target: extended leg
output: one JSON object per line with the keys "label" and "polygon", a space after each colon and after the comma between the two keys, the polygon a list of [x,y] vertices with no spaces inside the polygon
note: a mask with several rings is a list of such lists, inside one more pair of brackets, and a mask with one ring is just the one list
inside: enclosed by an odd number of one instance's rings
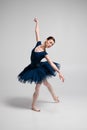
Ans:
{"label": "extended leg", "polygon": [[50,83],[46,80],[44,80],[43,83],[48,89],[51,94],[53,98],[56,102],[59,102],[58,98],[55,93]]}
{"label": "extended leg", "polygon": [[35,91],[33,95],[32,108],[32,110],[40,112],[39,111],[41,110],[36,107],[36,102],[39,95],[39,92],[41,84],[36,84]]}

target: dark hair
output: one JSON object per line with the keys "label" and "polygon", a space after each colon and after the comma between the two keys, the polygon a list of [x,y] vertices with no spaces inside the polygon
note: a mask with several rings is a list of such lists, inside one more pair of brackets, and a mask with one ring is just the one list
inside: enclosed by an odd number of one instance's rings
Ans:
{"label": "dark hair", "polygon": [[48,40],[52,39],[54,42],[55,44],[55,38],[52,36],[50,36],[46,39]]}

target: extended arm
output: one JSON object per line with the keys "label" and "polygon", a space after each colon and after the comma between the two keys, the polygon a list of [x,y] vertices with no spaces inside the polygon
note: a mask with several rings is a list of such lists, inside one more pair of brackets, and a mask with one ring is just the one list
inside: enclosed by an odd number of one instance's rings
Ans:
{"label": "extended arm", "polygon": [[40,41],[40,37],[39,30],[39,22],[37,18],[34,18],[34,20],[36,23],[35,30],[36,40],[37,42]]}
{"label": "extended arm", "polygon": [[62,81],[63,82],[64,82],[64,78],[60,71],[57,67],[52,61],[47,54],[45,57],[48,62],[52,67],[53,69],[59,73],[59,77]]}

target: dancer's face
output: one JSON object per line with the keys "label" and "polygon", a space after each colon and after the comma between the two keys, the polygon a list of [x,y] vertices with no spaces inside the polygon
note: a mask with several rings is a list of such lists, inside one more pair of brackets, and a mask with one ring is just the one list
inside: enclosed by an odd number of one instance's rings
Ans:
{"label": "dancer's face", "polygon": [[45,42],[46,48],[49,48],[53,46],[54,44],[54,42],[51,38],[50,40],[46,40]]}

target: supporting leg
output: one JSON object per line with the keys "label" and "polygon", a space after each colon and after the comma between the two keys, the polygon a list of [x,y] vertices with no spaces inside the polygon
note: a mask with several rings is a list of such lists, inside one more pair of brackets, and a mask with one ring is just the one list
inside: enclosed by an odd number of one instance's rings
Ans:
{"label": "supporting leg", "polygon": [[32,108],[32,110],[39,112],[41,110],[36,107],[36,102],[39,95],[39,92],[41,84],[36,84],[35,91],[33,95]]}

